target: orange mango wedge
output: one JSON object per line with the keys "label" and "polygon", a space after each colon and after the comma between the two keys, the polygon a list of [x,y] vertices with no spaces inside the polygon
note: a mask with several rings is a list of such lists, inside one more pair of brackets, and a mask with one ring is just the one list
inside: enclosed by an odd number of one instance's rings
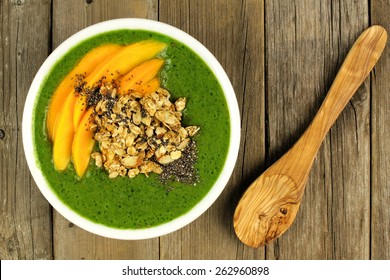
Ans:
{"label": "orange mango wedge", "polygon": [[158,77],[156,77],[154,78],[148,82],[137,87],[136,91],[132,92],[132,94],[136,97],[141,98],[148,94],[149,94],[156,91],[160,86],[160,82]]}
{"label": "orange mango wedge", "polygon": [[147,94],[149,94],[156,91],[159,87],[160,89],[160,82],[158,77],[156,77],[154,78],[145,84],[142,85],[138,87],[137,92],[138,92],[144,96]]}
{"label": "orange mango wedge", "polygon": [[88,167],[91,153],[93,149],[95,141],[94,138],[94,133],[90,130],[91,120],[91,115],[94,109],[90,108],[83,116],[77,129],[74,135],[72,146],[72,159],[76,173],[81,179]]}
{"label": "orange mango wedge", "polygon": [[121,48],[121,46],[113,44],[106,44],[93,49],[87,53],[61,82],[53,94],[50,104],[48,108],[47,119],[47,128],[48,136],[50,140],[54,141],[57,120],[60,115],[66,99],[69,94],[73,93],[76,81],[76,75],[80,74],[85,75],[89,74],[103,60],[108,56],[115,52],[119,51]]}
{"label": "orange mango wedge", "polygon": [[[86,78],[86,86],[91,88],[104,78],[109,82],[110,82],[127,73],[138,65],[154,57],[166,47],[166,44],[157,41],[149,40],[137,42],[126,46],[120,51],[96,67]],[[74,113],[75,111],[74,120],[74,127],[78,127],[81,119],[86,109],[86,102],[81,97],[76,103]]]}
{"label": "orange mango wedge", "polygon": [[140,93],[139,88],[143,85],[147,83],[157,76],[157,75],[164,63],[163,59],[155,58],[144,62],[132,70],[127,74],[120,78],[120,92],[123,93],[132,92],[136,91]]}
{"label": "orange mango wedge", "polygon": [[74,106],[76,99],[75,95],[69,93],[62,108],[61,113],[58,117],[56,123],[56,127],[54,139],[53,144],[53,160],[55,168],[60,171],[65,170],[70,160],[71,156],[71,151],[74,132],[73,126],[71,125],[73,118],[73,114]]}

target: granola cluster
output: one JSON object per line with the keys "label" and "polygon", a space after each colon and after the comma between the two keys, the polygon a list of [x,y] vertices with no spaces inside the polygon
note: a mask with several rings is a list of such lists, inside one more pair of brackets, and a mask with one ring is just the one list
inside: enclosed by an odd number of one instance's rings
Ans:
{"label": "granola cluster", "polygon": [[94,110],[91,128],[95,133],[95,138],[98,142],[100,150],[91,155],[98,167],[103,167],[109,172],[109,178],[114,178],[118,176],[128,176],[132,178],[141,173],[147,175],[152,172],[159,174],[163,173],[163,167],[181,158],[185,151],[192,141],[191,137],[199,131],[199,126],[181,126],[182,113],[186,105],[186,98],[179,98],[173,104],[170,100],[170,93],[166,90],[161,88],[156,91],[141,98],[133,94],[124,95],[118,94],[114,85],[106,84],[101,87],[98,93],[98,97],[94,96],[96,104]]}

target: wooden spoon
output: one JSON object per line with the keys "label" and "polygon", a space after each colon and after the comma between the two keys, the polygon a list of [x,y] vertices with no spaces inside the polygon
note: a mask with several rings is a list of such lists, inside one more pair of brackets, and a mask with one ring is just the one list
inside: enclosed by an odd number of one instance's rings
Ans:
{"label": "wooden spoon", "polygon": [[285,232],[292,224],[298,211],[313,161],[325,136],[341,112],[377,62],[386,44],[387,36],[385,29],[379,26],[372,26],[364,31],[357,40],[351,49],[340,69],[321,107],[310,125],[292,148],[251,184],[239,202],[234,214],[234,228],[239,239],[244,243],[255,248],[265,245]]}

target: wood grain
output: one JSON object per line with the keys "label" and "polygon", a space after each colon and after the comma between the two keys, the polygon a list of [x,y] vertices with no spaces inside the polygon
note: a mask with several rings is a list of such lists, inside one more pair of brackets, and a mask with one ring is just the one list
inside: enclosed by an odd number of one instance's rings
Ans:
{"label": "wood grain", "polygon": [[[370,138],[369,133],[370,79],[367,79],[347,106],[331,131],[330,138],[331,156],[331,177],[332,194],[328,200],[331,204],[331,214],[328,220],[333,225],[333,241],[332,259],[368,259],[370,255],[369,249],[370,227],[370,209]],[[358,5],[353,1],[339,1],[339,15],[334,24],[339,27],[339,45],[338,61],[341,62],[351,44],[362,30],[369,25],[368,4],[364,3]]]}
{"label": "wood grain", "polygon": [[[268,138],[267,161],[269,165],[288,150],[303,132],[318,109],[326,93],[328,84],[324,81],[325,73],[335,73],[336,67],[329,68],[325,61],[329,60],[330,56],[325,50],[334,50],[330,46],[330,37],[331,33],[329,25],[331,7],[323,8],[319,2],[281,1],[268,1],[265,6],[266,22],[266,104],[268,120],[267,126]],[[329,154],[330,150],[326,149],[328,138],[321,148],[312,169],[307,185],[301,207],[294,224],[281,238],[267,247],[267,258],[272,259],[322,259],[327,257],[326,238],[328,228],[326,223],[327,211],[326,207],[323,203],[330,188],[330,181],[325,174],[326,168],[324,156]],[[307,246],[312,250],[301,250]],[[312,207],[315,205],[324,205],[324,207]],[[329,86],[332,79],[328,79]],[[334,58],[333,63],[338,62]],[[317,186],[314,190],[312,186]]]}
{"label": "wood grain", "polygon": [[[0,129],[4,130],[5,136],[0,142],[0,259],[52,259],[52,242],[51,211],[48,204],[41,194],[30,176],[23,150],[21,125],[24,102],[31,82],[36,72],[49,53],[50,11],[50,1],[0,1],[0,20],[1,24],[0,35],[1,39],[0,50]],[[35,34],[31,33],[29,27],[33,21],[40,28],[40,32]]]}
{"label": "wood grain", "polygon": [[[390,175],[388,172],[390,169],[390,144],[389,140],[390,132],[390,101],[389,97],[390,87],[389,77],[390,69],[390,44],[388,43],[380,61],[376,67],[372,75],[371,112],[371,208],[371,258],[390,260],[390,210],[388,206],[390,199]],[[372,1],[371,10],[371,22],[374,24],[382,24],[390,33],[390,19],[387,12],[390,6],[389,1]]]}

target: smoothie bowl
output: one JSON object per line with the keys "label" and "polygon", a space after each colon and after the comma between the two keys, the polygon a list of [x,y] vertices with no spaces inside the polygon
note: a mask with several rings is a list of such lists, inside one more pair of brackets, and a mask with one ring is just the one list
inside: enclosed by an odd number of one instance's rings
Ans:
{"label": "smoothie bowl", "polygon": [[214,57],[203,45],[187,34],[171,26],[154,21],[141,19],[119,19],[100,23],[89,27],[75,34],[59,46],[45,61],[34,78],[27,97],[23,117],[23,143],[28,164],[33,177],[43,195],[55,209],[71,222],[88,231],[106,237],[121,239],[144,239],[160,236],[179,229],[193,221],[209,208],[222,192],[230,177],[237,159],[240,137],[240,117],[236,97],[227,75]]}

